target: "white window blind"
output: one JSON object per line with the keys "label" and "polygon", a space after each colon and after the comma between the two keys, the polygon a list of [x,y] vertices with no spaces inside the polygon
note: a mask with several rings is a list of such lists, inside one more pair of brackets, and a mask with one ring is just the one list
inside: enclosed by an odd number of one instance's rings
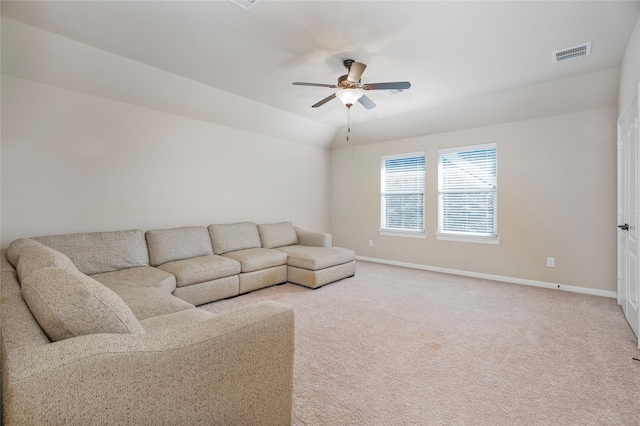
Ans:
{"label": "white window blind", "polygon": [[497,143],[444,149],[439,150],[439,233],[476,237],[497,237]]}
{"label": "white window blind", "polygon": [[424,152],[412,153],[382,157],[381,172],[381,197],[381,226],[382,230],[406,232],[424,232],[424,193],[425,161]]}

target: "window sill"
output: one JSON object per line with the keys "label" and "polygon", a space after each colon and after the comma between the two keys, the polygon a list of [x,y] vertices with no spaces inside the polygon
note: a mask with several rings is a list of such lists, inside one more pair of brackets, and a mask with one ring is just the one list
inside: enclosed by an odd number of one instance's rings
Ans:
{"label": "window sill", "polygon": [[417,238],[426,239],[427,234],[423,231],[403,231],[395,230],[379,229],[379,235],[386,236],[402,237],[411,238]]}
{"label": "window sill", "polygon": [[499,244],[499,237],[479,237],[473,236],[459,235],[436,233],[436,239],[438,240],[451,241],[464,242],[486,244]]}

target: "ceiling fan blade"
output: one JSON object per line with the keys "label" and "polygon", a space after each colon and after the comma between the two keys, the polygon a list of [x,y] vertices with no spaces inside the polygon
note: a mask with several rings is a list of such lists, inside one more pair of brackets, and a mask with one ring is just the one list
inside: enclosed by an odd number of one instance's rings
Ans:
{"label": "ceiling fan blade", "polygon": [[411,87],[411,83],[407,81],[403,82],[399,82],[377,83],[373,83],[363,84],[361,88],[364,90],[381,90],[396,89],[400,90],[403,89],[407,89]]}
{"label": "ceiling fan blade", "polygon": [[376,107],[376,104],[369,98],[365,95],[362,95],[358,100],[358,102],[362,104],[366,109],[372,109]]}
{"label": "ceiling fan blade", "polygon": [[301,82],[294,82],[291,84],[295,85],[308,86],[323,87],[334,88],[338,87],[336,85],[328,84],[313,83]]}
{"label": "ceiling fan blade", "polygon": [[325,98],[313,105],[311,106],[314,108],[320,107],[329,101],[335,98],[336,97],[335,93]]}
{"label": "ceiling fan blade", "polygon": [[354,62],[350,65],[349,72],[347,79],[349,81],[353,83],[355,83],[359,82],[362,75],[366,67],[366,65],[362,63]]}

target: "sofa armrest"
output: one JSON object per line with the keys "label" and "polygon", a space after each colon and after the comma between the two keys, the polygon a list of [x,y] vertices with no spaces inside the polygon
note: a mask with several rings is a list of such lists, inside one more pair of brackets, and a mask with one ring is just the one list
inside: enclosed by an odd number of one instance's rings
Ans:
{"label": "sofa armrest", "polygon": [[327,233],[322,233],[305,231],[295,227],[295,230],[298,238],[299,244],[307,246],[324,247],[332,247],[332,235]]}
{"label": "sofa armrest", "polygon": [[177,329],[143,335],[104,334],[83,336],[40,346],[14,350],[3,355],[3,403],[4,419],[7,424],[253,424],[289,424],[291,420],[294,341],[294,317],[292,308],[273,302],[264,302]]}

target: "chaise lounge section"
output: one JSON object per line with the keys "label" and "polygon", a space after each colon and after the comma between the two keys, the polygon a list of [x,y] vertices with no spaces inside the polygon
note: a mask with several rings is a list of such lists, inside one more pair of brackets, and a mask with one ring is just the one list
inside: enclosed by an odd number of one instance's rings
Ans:
{"label": "chaise lounge section", "polygon": [[316,288],[341,279],[355,275],[355,253],[351,250],[338,247],[332,247],[332,240],[330,234],[308,232],[294,227],[290,222],[281,222],[283,223],[258,225],[259,232],[263,247],[275,249],[287,254],[287,278],[290,282],[312,288]]}

